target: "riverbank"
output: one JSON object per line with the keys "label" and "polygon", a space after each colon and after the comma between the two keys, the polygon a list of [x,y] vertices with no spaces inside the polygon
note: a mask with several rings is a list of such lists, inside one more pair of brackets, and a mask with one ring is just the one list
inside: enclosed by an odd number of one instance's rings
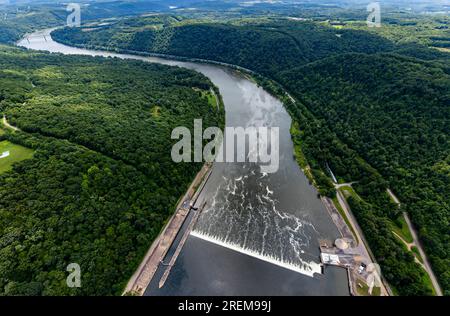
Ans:
{"label": "riverbank", "polygon": [[[310,182],[319,192],[321,199],[333,221],[344,239],[353,240],[353,247],[350,255],[358,258],[358,265],[354,264],[345,266],[339,265],[347,270],[350,291],[352,295],[364,295],[360,289],[363,281],[360,274],[357,270],[361,262],[366,265],[376,262],[375,258],[364,236],[362,231],[344,198],[339,190],[339,185],[334,185],[330,178],[328,183],[322,179],[329,177],[322,171],[318,171],[321,179],[320,184],[316,175],[314,175],[306,157],[303,152],[302,143],[295,141],[296,137],[300,138],[299,131],[299,123],[293,119],[292,126],[290,130],[294,145],[294,156],[299,166]],[[282,101],[286,109],[290,114],[292,118],[291,108],[286,104],[289,102],[295,105],[297,102],[285,89],[281,84],[271,79],[258,75],[256,82]],[[381,280],[381,289],[380,294],[385,296],[394,295],[383,275],[377,277]],[[330,193],[329,188],[330,184],[336,192],[336,199],[325,196],[325,192]],[[344,214],[338,211],[340,206]]]}
{"label": "riverbank", "polygon": [[165,59],[170,60],[175,60],[184,62],[188,62],[208,64],[221,66],[236,70],[242,71],[243,73],[252,74],[258,74],[251,70],[237,65],[205,59],[184,57],[184,56],[146,52],[117,48],[111,49],[113,48],[96,45],[90,45],[76,44],[60,39],[56,40],[52,35],[53,31],[59,28],[53,28],[49,30],[49,35],[52,36],[52,39],[57,42],[68,46],[75,47],[83,49],[92,50],[104,51],[116,53],[121,54],[129,54],[146,57],[153,57]]}
{"label": "riverbank", "polygon": [[122,295],[135,295],[142,296],[150,283],[156,271],[166,255],[173,243],[182,226],[192,210],[199,194],[211,173],[212,165],[207,162],[195,177],[184,196],[180,199],[175,212],[169,220],[158,236],[153,242],[141,263],[136,271],[130,279]]}

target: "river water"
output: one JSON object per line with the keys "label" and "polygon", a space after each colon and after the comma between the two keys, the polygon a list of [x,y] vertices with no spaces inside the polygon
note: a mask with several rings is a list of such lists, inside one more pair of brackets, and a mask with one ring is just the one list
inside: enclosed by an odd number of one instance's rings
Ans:
{"label": "river water", "polygon": [[[224,101],[226,113],[226,126],[235,127],[279,127],[279,170],[275,173],[262,173],[258,164],[240,163],[214,163],[212,174],[198,200],[198,205],[206,205],[184,246],[164,286],[160,289],[158,284],[165,268],[162,264],[146,291],[146,295],[349,295],[346,270],[327,266],[323,275],[319,263],[319,239],[336,239],[339,234],[324,206],[293,157],[293,146],[289,131],[291,120],[280,101],[234,70],[215,65],[171,60],[166,59],[75,48],[54,42],[49,35],[50,29],[31,34],[17,44],[27,48],[61,53],[134,59],[192,69],[206,75],[219,89]],[[177,240],[168,255],[174,252]]]}

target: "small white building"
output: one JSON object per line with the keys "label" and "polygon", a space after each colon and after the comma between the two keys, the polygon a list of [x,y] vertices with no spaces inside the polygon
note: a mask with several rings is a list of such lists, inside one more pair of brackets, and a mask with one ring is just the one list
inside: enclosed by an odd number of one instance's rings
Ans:
{"label": "small white building", "polygon": [[321,260],[323,264],[338,265],[340,264],[339,256],[334,254],[322,253],[321,254]]}

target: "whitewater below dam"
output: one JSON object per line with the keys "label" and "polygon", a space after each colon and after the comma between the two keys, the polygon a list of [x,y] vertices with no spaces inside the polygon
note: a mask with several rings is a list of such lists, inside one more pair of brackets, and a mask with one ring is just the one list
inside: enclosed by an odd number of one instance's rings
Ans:
{"label": "whitewater below dam", "polygon": [[[226,113],[226,127],[279,127],[279,170],[274,173],[262,173],[257,163],[214,163],[211,175],[197,202],[197,207],[206,204],[194,228],[184,246],[163,287],[159,288],[159,281],[166,267],[161,265],[146,291],[146,295],[349,295],[347,276],[345,269],[327,267],[323,275],[319,258],[319,239],[336,239],[339,234],[327,211],[293,157],[293,145],[289,131],[291,120],[282,103],[237,71],[216,65],[83,49],[66,46],[53,41],[49,35],[50,29],[31,34],[17,44],[32,49],[61,53],[134,59],[192,69],[206,75],[219,89],[224,101]],[[170,257],[174,253],[181,235],[180,233],[166,256]]]}

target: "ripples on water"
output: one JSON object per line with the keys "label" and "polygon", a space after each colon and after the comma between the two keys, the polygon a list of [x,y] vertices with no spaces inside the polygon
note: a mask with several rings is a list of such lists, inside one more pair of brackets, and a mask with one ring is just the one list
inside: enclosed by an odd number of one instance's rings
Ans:
{"label": "ripples on water", "polygon": [[[296,196],[292,196],[295,206],[289,210],[279,209],[280,202],[276,197],[280,193],[274,182],[275,174],[261,174],[258,164],[216,164],[214,168],[218,168],[222,178],[215,181],[213,192],[206,197],[207,204],[198,221],[192,235],[228,248],[310,276],[321,271],[317,255],[310,253],[319,236],[315,226],[305,218],[311,211],[304,208],[305,201]],[[278,173],[278,177],[284,173],[288,175],[282,179],[291,185],[297,184],[291,180],[299,177],[284,159],[291,159],[292,147],[289,131],[290,119],[280,102],[246,79],[235,76],[228,78],[228,73],[218,67],[137,56],[116,54],[108,52],[89,51],[65,46],[52,41],[50,37],[43,39],[42,34],[48,35],[49,30],[34,34],[29,40],[24,39],[18,45],[26,47],[70,54],[81,54],[111,56],[119,56],[126,58],[140,59],[164,64],[177,65],[197,70],[209,76],[221,89],[226,105],[228,126],[274,126],[284,130],[280,135],[280,166],[286,170]]]}
{"label": "ripples on water", "polygon": [[321,273],[321,266],[312,259],[317,257],[308,253],[311,240],[317,240],[319,235],[312,223],[279,209],[278,202],[270,188],[271,175],[259,173],[259,167],[255,164],[235,165],[234,172],[236,176],[223,177],[200,217],[192,235],[229,248],[273,263],[310,276],[314,273]]}

